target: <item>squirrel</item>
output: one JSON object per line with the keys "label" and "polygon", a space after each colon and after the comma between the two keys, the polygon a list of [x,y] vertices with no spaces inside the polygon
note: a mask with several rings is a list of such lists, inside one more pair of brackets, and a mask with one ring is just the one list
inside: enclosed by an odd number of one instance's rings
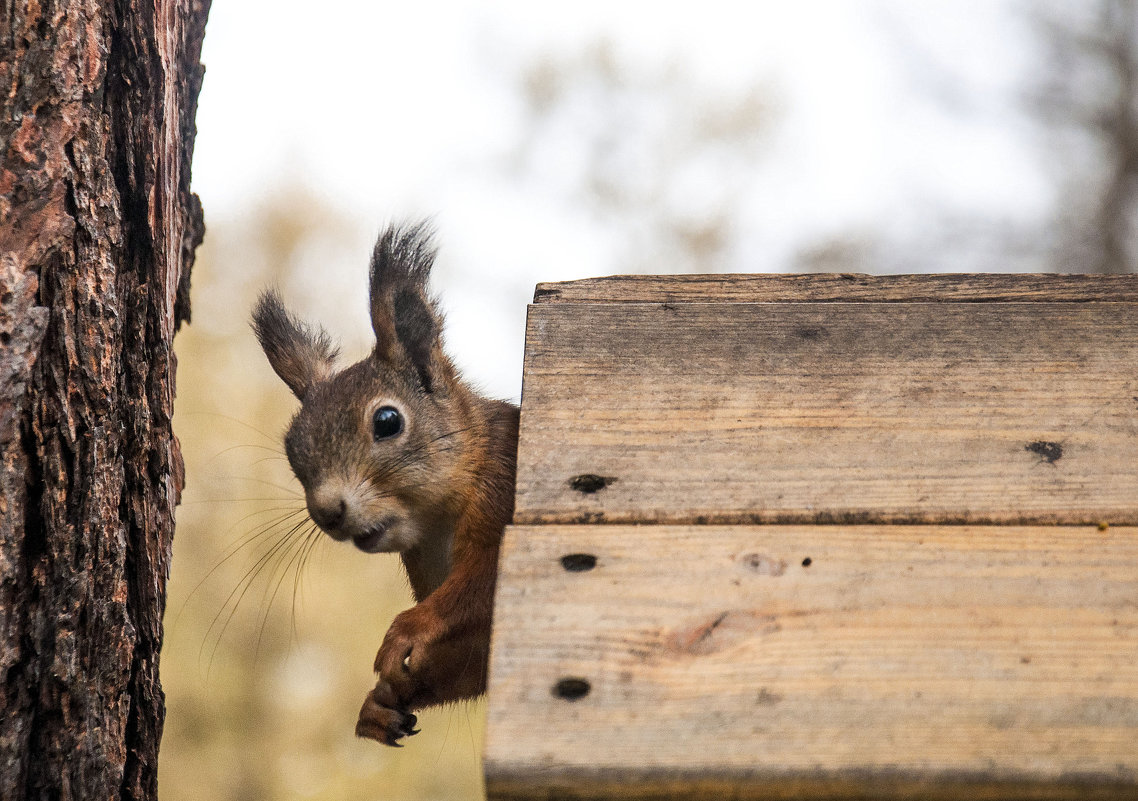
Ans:
{"label": "squirrel", "polygon": [[370,268],[370,314],[376,342],[371,355],[339,371],[336,366],[338,350],[323,328],[309,326],[287,311],[275,290],[263,292],[253,311],[253,329],[273,369],[302,403],[284,437],[287,459],[304,490],[308,513],[315,524],[336,541],[350,541],[364,553],[399,552],[417,604],[397,615],[382,641],[373,665],[378,679],[361,708],[355,734],[393,746],[418,731],[414,710],[473,697],[485,691],[498,553],[503,531],[513,514],[519,411],[514,404],[481,396],[466,383],[442,348],[443,315],[426,285],[437,253],[428,224],[386,227],[375,246]]}

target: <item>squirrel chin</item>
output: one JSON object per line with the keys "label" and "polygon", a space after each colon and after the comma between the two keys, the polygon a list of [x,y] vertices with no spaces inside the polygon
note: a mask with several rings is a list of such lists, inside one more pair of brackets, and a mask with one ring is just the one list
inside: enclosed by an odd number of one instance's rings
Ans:
{"label": "squirrel chin", "polygon": [[416,530],[415,526],[399,516],[388,516],[372,524],[358,533],[351,534],[348,538],[357,549],[365,553],[373,554],[380,553],[401,552],[406,550],[412,545],[406,541]]}
{"label": "squirrel chin", "polygon": [[356,548],[366,553],[378,553],[388,549],[383,547],[387,532],[385,527],[382,523],[372,527],[360,534],[352,536],[351,539]]}

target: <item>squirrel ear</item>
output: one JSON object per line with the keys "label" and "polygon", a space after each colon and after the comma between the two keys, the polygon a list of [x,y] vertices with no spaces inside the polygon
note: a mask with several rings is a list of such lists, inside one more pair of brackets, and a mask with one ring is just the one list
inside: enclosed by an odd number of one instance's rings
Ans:
{"label": "squirrel ear", "polygon": [[327,379],[333,373],[335,360],[338,352],[327,333],[321,327],[312,328],[292,316],[285,308],[278,294],[270,290],[262,294],[254,309],[252,323],[254,331],[273,369],[299,399],[303,399],[312,386]]}
{"label": "squirrel ear", "polygon": [[381,235],[374,249],[370,274],[371,319],[376,338],[376,357],[395,366],[411,366],[425,390],[430,392],[442,359],[440,339],[441,319],[434,300],[427,292],[427,282],[437,252],[431,241],[431,230],[426,222],[407,227],[390,226]]}

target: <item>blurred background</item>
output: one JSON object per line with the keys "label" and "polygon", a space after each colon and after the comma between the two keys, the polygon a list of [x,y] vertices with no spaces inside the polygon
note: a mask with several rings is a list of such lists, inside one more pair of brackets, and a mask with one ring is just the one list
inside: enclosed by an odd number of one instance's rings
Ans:
{"label": "blurred background", "polygon": [[397,751],[353,738],[358,705],[372,684],[371,661],[390,619],[411,602],[397,559],[306,536],[302,501],[281,452],[280,437],[297,404],[261,357],[246,321],[258,290],[276,284],[297,312],[330,328],[352,361],[369,350],[365,275],[372,240],[385,221],[431,216],[442,248],[433,281],[448,314],[446,340],[459,365],[487,394],[518,399],[525,313],[535,283],[618,273],[739,272],[1132,271],[1138,239],[1135,193],[1138,153],[1138,0],[825,0],[676,3],[416,2],[214,0],[205,46],[193,183],[205,206],[208,232],[193,273],[193,323],[177,336],[179,366],[176,426],[187,461],[187,489],[179,513],[162,672],[169,707],[160,771],[162,799],[468,799],[480,797],[481,702],[426,712],[418,735]]}

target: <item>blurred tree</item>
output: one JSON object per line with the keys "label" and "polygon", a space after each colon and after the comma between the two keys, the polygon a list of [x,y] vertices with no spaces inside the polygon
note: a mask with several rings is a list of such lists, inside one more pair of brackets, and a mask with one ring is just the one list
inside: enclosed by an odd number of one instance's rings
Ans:
{"label": "blurred tree", "polygon": [[736,242],[747,193],[753,190],[774,110],[765,87],[755,84],[731,96],[699,82],[676,61],[659,69],[638,70],[621,62],[612,44],[602,40],[574,55],[544,57],[521,72],[521,94],[528,119],[525,134],[509,157],[510,169],[560,191],[567,200],[589,210],[598,223],[599,233],[620,242],[618,260],[623,272],[688,272],[722,270]]}
{"label": "blurred tree", "polygon": [[[902,210],[905,221],[886,219],[857,223],[846,229],[771,237],[762,213],[756,211],[786,176],[771,177],[770,160],[781,113],[774,88],[757,79],[734,93],[701,82],[681,60],[653,68],[635,60],[624,60],[614,46],[603,40],[572,54],[541,57],[522,72],[520,91],[528,123],[507,164],[514,174],[560,194],[570,206],[592,216],[597,237],[613,241],[620,272],[754,271],[755,241],[772,238],[786,248],[785,269],[809,272],[872,272],[1003,271],[1040,269],[1044,254],[1036,221],[951,206],[935,197],[915,197]],[[959,98],[980,93],[976,87],[963,87],[952,67],[937,63],[912,40],[900,19],[888,23],[904,62],[918,78],[915,89],[960,118],[982,113]]]}
{"label": "blurred tree", "polygon": [[202,72],[199,59],[209,0],[178,0],[168,3],[40,0],[5,4],[0,19],[0,220],[0,563],[0,799],[155,799],[158,750],[165,710],[157,671],[175,507],[182,488],[182,458],[171,428],[174,387],[173,333],[188,316],[189,273],[202,232],[201,208],[189,189],[195,113]]}
{"label": "blurred tree", "polygon": [[1052,155],[1048,161],[1063,189],[1054,226],[1056,245],[1055,269],[1110,273],[1133,272],[1138,266],[1138,2],[1134,0],[1100,0],[1078,3],[1049,1],[1029,3],[1023,8],[1039,36],[1039,66],[1028,104],[1040,122]]}
{"label": "blurred tree", "polygon": [[[1038,147],[1039,185],[1053,195],[1050,213],[1010,214],[952,206],[933,197],[915,202],[917,223],[891,230],[885,223],[801,247],[795,267],[802,270],[898,272],[976,271],[1041,271],[1127,273],[1138,268],[1138,0],[1094,0],[1080,4],[1061,0],[1013,1],[1001,3],[1013,16],[996,18],[1005,25],[1010,50],[1021,44],[1026,54],[1009,89],[957,61],[938,32],[928,29],[924,9],[899,5],[878,18],[915,98],[936,108],[945,129],[954,122],[980,130],[1009,132]],[[1019,55],[1000,68],[1011,71]]]}

